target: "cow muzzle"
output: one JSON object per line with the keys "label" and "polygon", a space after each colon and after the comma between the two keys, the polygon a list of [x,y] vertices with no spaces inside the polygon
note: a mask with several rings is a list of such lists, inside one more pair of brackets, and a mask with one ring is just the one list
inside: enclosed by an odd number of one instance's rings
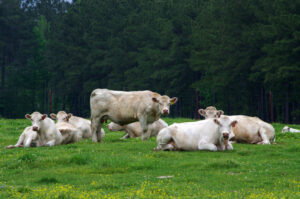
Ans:
{"label": "cow muzzle", "polygon": [[165,110],[164,108],[163,113],[165,115],[169,114],[169,112],[166,108]]}
{"label": "cow muzzle", "polygon": [[229,133],[223,133],[223,138],[226,140],[230,139],[229,138]]}
{"label": "cow muzzle", "polygon": [[38,131],[40,129],[36,126],[33,126],[32,129],[34,131]]}

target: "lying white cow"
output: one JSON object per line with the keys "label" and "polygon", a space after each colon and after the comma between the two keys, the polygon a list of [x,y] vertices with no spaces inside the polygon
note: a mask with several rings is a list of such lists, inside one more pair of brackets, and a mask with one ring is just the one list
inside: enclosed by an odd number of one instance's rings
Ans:
{"label": "lying white cow", "polygon": [[[142,134],[142,130],[139,122],[136,122],[121,126],[113,122],[112,122],[107,125],[107,127],[108,129],[113,132],[114,131],[125,131],[127,134],[120,139],[126,139],[130,137],[131,138],[136,137],[140,137]],[[152,137],[157,136],[158,132],[162,129],[168,126],[168,124],[164,121],[161,119],[158,120],[148,125],[148,129],[147,134],[148,137]]]}
{"label": "lying white cow", "polygon": [[67,144],[77,142],[81,140],[82,138],[82,132],[79,130],[74,126],[68,122],[71,116],[67,115],[64,111],[60,111],[59,113],[58,111],[57,117],[54,113],[50,114],[51,118],[53,118],[57,119],[56,127],[60,132],[62,135],[62,143],[60,144]]}
{"label": "lying white cow", "polygon": [[214,106],[210,106],[205,109],[199,109],[198,112],[201,116],[202,115],[205,119],[210,118],[218,118],[225,113],[221,110],[217,110]]}
{"label": "lying white cow", "polygon": [[31,115],[27,114],[24,116],[28,119],[31,120],[32,124],[32,130],[38,133],[38,139],[41,146],[51,146],[58,145],[62,143],[62,136],[58,129],[57,129],[55,124],[54,121],[49,118],[48,118],[46,114],[42,114],[38,112],[33,112]]}
{"label": "lying white cow", "polygon": [[[239,142],[244,142],[254,144],[270,144],[270,142],[275,143],[275,131],[272,125],[269,124],[256,117],[252,117],[241,115],[236,115],[234,116],[229,116],[230,119],[238,121],[237,125],[233,128],[233,132],[235,136],[232,140]],[[207,119],[207,118],[214,117],[213,114],[207,114],[207,112],[205,112],[205,114],[198,112]]]}
{"label": "lying white cow", "polygon": [[289,126],[284,126],[283,130],[282,128],[282,133],[288,133],[286,132],[296,133],[300,133],[300,130],[288,127]]}
{"label": "lying white cow", "polygon": [[16,144],[15,145],[11,145],[5,147],[8,149],[20,147],[36,147],[40,146],[38,139],[38,135],[37,132],[32,130],[32,126],[28,126],[30,127],[26,127],[24,131],[23,131]]}
{"label": "lying white cow", "polygon": [[[58,117],[63,118],[65,118],[64,121],[69,123],[76,127],[81,133],[82,134],[82,138],[88,138],[92,137],[91,127],[91,123],[89,120],[79,117],[75,116],[70,113],[68,114],[64,111],[59,111],[57,114],[57,115],[53,113],[51,114],[50,115],[52,119],[57,120]],[[105,132],[103,128],[101,130],[101,135],[102,139],[105,135]]]}
{"label": "lying white cow", "polygon": [[149,91],[134,91],[130,92],[120,91],[116,91],[104,89],[95,89],[91,94],[90,100],[92,129],[93,139],[94,142],[101,142],[101,128],[105,120],[109,119],[114,122],[121,125],[125,125],[134,122],[139,121],[142,129],[142,141],[148,138],[147,132],[148,128],[148,124],[152,123],[160,118],[161,114],[169,115],[169,109],[171,104],[173,104],[177,101],[176,97],[170,99],[168,96],[162,96],[156,93]]}
{"label": "lying white cow", "polygon": [[229,143],[229,138],[234,136],[232,132],[232,127],[236,125],[237,121],[233,120],[226,116],[222,116],[217,119],[208,119],[200,121],[195,122],[175,123],[165,128],[160,131],[157,137],[157,142],[158,146],[154,149],[157,150],[206,150],[215,151],[220,150],[232,150],[233,148],[230,142]]}

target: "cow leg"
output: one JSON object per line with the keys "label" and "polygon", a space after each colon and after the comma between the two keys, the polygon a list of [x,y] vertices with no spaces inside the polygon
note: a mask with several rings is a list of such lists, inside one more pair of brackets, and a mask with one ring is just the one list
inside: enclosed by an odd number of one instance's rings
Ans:
{"label": "cow leg", "polygon": [[158,133],[157,140],[157,144],[158,144],[156,148],[154,148],[155,151],[164,150],[170,150],[174,149],[174,146],[171,144],[170,143],[172,140],[171,133],[170,135],[170,130],[166,128],[164,129],[163,129]]}
{"label": "cow leg", "polygon": [[198,150],[206,150],[213,151],[217,151],[217,146],[213,144],[209,143],[205,142],[207,141],[201,140],[200,140],[198,144]]}
{"label": "cow leg", "polygon": [[92,137],[92,141],[95,142],[101,142],[101,130],[103,122],[102,124],[101,121],[101,117],[92,117],[91,120]]}
{"label": "cow leg", "polygon": [[149,138],[151,136],[147,134],[149,133],[147,132],[148,128],[147,122],[146,119],[142,118],[138,121],[140,122],[142,133],[141,131],[142,135],[141,136],[142,140],[145,140]]}
{"label": "cow leg", "polygon": [[257,133],[259,133],[261,138],[262,138],[263,141],[256,143],[259,144],[270,144],[270,140],[268,138],[266,134],[266,130],[264,128],[260,128],[259,132]]}
{"label": "cow leg", "polygon": [[55,145],[55,140],[52,140],[43,145],[46,146],[47,146],[51,147]]}
{"label": "cow leg", "polygon": [[126,134],[121,138],[119,139],[128,139],[130,137],[128,133]]}
{"label": "cow leg", "polygon": [[28,139],[26,139],[24,143],[24,147],[30,147],[32,142],[32,136],[29,136]]}
{"label": "cow leg", "polygon": [[18,142],[16,143],[15,147],[19,147],[23,144],[25,137],[25,133],[23,132],[19,138]]}

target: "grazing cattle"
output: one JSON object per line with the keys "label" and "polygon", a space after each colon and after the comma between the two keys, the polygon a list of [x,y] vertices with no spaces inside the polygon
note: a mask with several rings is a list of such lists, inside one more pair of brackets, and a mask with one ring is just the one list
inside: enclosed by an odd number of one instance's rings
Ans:
{"label": "grazing cattle", "polygon": [[38,140],[38,136],[37,132],[32,130],[32,126],[28,126],[30,127],[26,127],[25,129],[22,133],[18,140],[18,141],[15,145],[11,145],[5,147],[8,149],[20,147],[38,147],[40,145]]}
{"label": "grazing cattle", "polygon": [[[266,144],[275,143],[275,131],[272,125],[269,124],[256,117],[253,117],[241,115],[236,115],[234,116],[230,116],[229,115],[230,119],[238,121],[237,125],[233,128],[233,132],[235,136],[232,140],[232,141],[243,142],[254,144]],[[209,114],[205,114],[202,112],[203,113],[199,113],[206,118],[209,118]]]}
{"label": "grazing cattle", "polygon": [[[127,134],[120,139],[126,139],[130,137],[131,138],[136,137],[140,137],[142,134],[142,130],[139,122],[136,122],[121,126],[113,122],[112,122],[107,125],[107,127],[108,129],[113,132],[114,131],[125,131]],[[147,136],[150,137],[157,136],[158,132],[162,129],[168,126],[168,124],[164,121],[161,119],[158,120],[148,125],[148,127]]]}
{"label": "grazing cattle", "polygon": [[233,137],[232,128],[236,125],[237,121],[233,120],[226,116],[222,116],[219,118],[213,118],[195,122],[175,123],[165,128],[160,131],[157,137],[157,142],[158,146],[154,149],[157,150],[206,150],[215,151],[220,150],[232,150],[233,148],[230,142],[228,141],[230,137]]}
{"label": "grazing cattle", "polygon": [[55,124],[54,121],[49,118],[48,118],[46,114],[42,114],[38,112],[33,112],[31,115],[27,114],[24,117],[32,121],[32,130],[38,133],[38,139],[41,146],[52,146],[61,144],[62,140],[62,136],[59,130],[57,129]]}
{"label": "grazing cattle", "polygon": [[225,113],[221,110],[217,110],[214,106],[210,106],[205,109],[199,109],[198,112],[201,116],[202,115],[205,119],[210,118],[218,118]]}
{"label": "grazing cattle", "polygon": [[282,133],[288,133],[286,132],[296,133],[300,133],[300,130],[288,127],[289,126],[285,126],[282,130]]}
{"label": "grazing cattle", "polygon": [[[50,115],[52,119],[59,121],[64,121],[69,123],[74,126],[78,130],[79,136],[85,139],[92,137],[91,128],[91,123],[89,120],[79,117],[75,116],[70,113],[68,114],[64,111],[60,111],[56,114],[52,113]],[[103,128],[101,130],[101,135],[102,139],[105,135],[105,132]]]}
{"label": "grazing cattle", "polygon": [[120,91],[116,91],[105,89],[95,89],[91,94],[90,100],[92,129],[93,139],[94,142],[101,142],[101,132],[100,130],[105,120],[109,119],[114,122],[121,125],[125,125],[134,122],[139,121],[142,129],[142,141],[148,138],[147,132],[148,128],[148,124],[150,124],[159,119],[162,114],[166,115],[169,114],[170,105],[175,103],[178,99],[175,97],[170,99],[168,96],[162,96],[156,93],[149,91],[136,91],[130,92]]}

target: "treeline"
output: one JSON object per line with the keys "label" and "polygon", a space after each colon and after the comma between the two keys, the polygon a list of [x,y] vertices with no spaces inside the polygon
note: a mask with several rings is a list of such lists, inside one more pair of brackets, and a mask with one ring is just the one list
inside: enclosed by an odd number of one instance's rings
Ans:
{"label": "treeline", "polygon": [[178,102],[172,109],[172,116],[197,117],[197,108],[214,105],[228,114],[237,114],[256,115],[263,119],[291,123],[300,123],[300,1],[290,0],[122,0],[77,0],[70,3],[59,0],[0,0],[0,117],[16,118],[36,110],[46,113],[63,109],[74,114],[89,117],[89,99],[91,91],[96,88],[106,88],[118,90],[143,90],[147,89],[179,98]]}

